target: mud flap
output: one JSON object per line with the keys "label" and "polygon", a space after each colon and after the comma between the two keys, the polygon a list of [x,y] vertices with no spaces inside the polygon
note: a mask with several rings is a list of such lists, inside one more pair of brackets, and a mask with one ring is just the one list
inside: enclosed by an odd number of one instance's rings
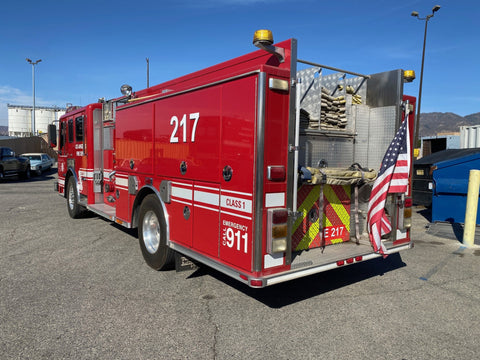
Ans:
{"label": "mud flap", "polygon": [[176,272],[192,271],[196,270],[200,267],[194,263],[194,261],[177,252],[175,252],[175,268]]}

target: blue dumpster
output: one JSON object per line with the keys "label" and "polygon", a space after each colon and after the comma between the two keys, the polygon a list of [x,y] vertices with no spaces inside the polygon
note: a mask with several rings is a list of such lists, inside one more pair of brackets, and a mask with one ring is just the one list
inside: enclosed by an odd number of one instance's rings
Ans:
{"label": "blue dumpster", "polygon": [[[476,169],[480,170],[480,153],[470,155],[435,163],[433,167],[433,185],[432,208],[432,222],[443,221],[454,223],[464,223],[465,219],[465,215],[466,201],[468,189],[468,183],[470,170]],[[480,211],[477,211],[476,225],[480,225]]]}

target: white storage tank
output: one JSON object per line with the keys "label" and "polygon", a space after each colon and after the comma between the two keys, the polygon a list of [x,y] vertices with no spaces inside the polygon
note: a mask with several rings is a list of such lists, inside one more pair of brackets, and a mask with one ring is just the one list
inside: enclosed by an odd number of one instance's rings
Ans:
{"label": "white storage tank", "polygon": [[464,149],[467,148],[476,148],[480,147],[480,125],[473,125],[471,126],[461,126],[460,129],[460,148]]}
{"label": "white storage tank", "polygon": [[[8,126],[9,136],[22,137],[31,136],[32,132],[32,106],[14,105],[7,104],[8,110]],[[55,107],[35,106],[35,131],[36,135],[48,133],[48,124],[56,124],[56,122],[65,112],[65,108]]]}

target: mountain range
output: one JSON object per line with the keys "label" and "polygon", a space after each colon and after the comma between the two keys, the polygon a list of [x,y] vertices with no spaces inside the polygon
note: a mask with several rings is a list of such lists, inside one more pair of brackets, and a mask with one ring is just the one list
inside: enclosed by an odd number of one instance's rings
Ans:
{"label": "mountain range", "polygon": [[454,133],[460,131],[459,126],[465,126],[480,125],[480,112],[464,116],[456,115],[458,114],[447,112],[448,113],[433,112],[431,113],[421,113],[420,117],[419,134],[420,137],[429,136],[433,136],[444,133]]}
{"label": "mountain range", "polygon": [[[480,112],[465,116],[461,116],[450,112],[445,113],[437,112],[433,112],[431,113],[422,113],[420,117],[420,122],[419,131],[420,137],[429,136],[434,136],[438,134],[459,132],[459,126],[465,126],[480,125]],[[8,136],[8,126],[0,126],[0,136]]]}

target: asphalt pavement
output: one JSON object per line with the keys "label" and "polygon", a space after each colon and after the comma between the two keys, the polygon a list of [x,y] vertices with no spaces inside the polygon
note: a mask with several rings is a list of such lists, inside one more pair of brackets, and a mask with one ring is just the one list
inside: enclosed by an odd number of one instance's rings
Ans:
{"label": "asphalt pavement", "polygon": [[480,352],[480,247],[466,248],[456,239],[434,235],[429,231],[428,210],[414,207],[413,230],[414,248],[389,257],[365,262],[262,289],[251,289],[205,266],[190,272],[155,272],[144,263],[134,230],[126,230],[94,215],[75,220],[68,217],[65,200],[53,191],[54,171],[26,181],[11,179],[0,184],[0,359],[410,359],[477,359]]}

